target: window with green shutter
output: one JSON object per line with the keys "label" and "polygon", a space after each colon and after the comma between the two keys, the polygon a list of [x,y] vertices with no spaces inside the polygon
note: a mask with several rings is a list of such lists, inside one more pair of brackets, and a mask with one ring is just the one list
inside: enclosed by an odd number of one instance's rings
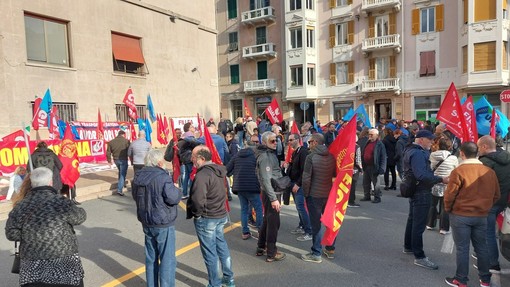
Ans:
{"label": "window with green shutter", "polygon": [[239,75],[239,65],[237,64],[235,65],[230,65],[230,84],[237,84],[240,82]]}
{"label": "window with green shutter", "polygon": [[232,19],[237,18],[237,0],[228,0],[227,6],[228,12],[228,19]]}

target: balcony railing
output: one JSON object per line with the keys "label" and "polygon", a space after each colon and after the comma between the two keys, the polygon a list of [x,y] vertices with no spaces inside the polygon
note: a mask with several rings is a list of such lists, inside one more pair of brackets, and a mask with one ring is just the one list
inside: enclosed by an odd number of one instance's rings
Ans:
{"label": "balcony railing", "polygon": [[252,10],[245,12],[242,13],[242,23],[248,24],[265,23],[270,22],[274,22],[276,17],[275,14],[275,9],[270,6],[262,8],[253,10]]}
{"label": "balcony railing", "polygon": [[362,83],[362,92],[370,92],[391,91],[401,91],[400,84],[399,85],[400,79],[398,78],[392,78],[388,79],[368,80],[363,80]]}
{"label": "balcony railing", "polygon": [[362,3],[361,9],[365,14],[366,16],[368,11],[382,8],[391,7],[395,8],[396,12],[400,11],[401,4],[401,0],[363,0]]}
{"label": "balcony railing", "polygon": [[264,80],[245,81],[244,84],[244,92],[248,93],[259,92],[272,92],[276,91],[276,79],[262,79]]}
{"label": "balcony railing", "polygon": [[245,47],[243,49],[243,58],[247,59],[262,58],[270,58],[276,57],[276,45],[272,43],[267,43],[263,44]]}
{"label": "balcony railing", "polygon": [[378,37],[363,39],[362,42],[362,51],[365,52],[372,50],[384,49],[389,48],[396,48],[397,52],[400,52],[400,46],[401,48],[400,39],[400,35],[398,34],[392,34],[394,35],[389,35]]}

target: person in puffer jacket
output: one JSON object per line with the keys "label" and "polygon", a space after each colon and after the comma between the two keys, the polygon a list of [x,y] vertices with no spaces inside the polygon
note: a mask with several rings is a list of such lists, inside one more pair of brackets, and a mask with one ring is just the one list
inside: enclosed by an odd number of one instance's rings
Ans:
{"label": "person in puffer jacket", "polygon": [[[436,139],[431,149],[432,151],[430,155],[430,166],[436,176],[443,177],[448,177],[453,170],[457,167],[459,163],[457,157],[451,153],[452,151],[452,142],[449,137],[441,133]],[[439,221],[440,233],[444,235],[450,233],[449,215],[444,208],[444,191],[446,188],[446,184],[442,183],[437,183],[432,188],[432,204],[430,207],[428,215],[426,228],[429,230],[433,230],[436,225],[436,220],[439,216]]]}
{"label": "person in puffer jacket", "polygon": [[171,177],[165,169],[163,168],[165,164],[163,151],[152,149],[147,154],[144,161],[145,167],[139,171],[133,183],[132,195],[136,203],[138,220],[142,223],[143,231],[145,235],[145,246],[146,258],[145,262],[147,286],[175,286],[175,281],[176,262],[175,251],[175,229],[174,224],[177,217],[177,207],[181,198],[181,194],[178,188],[174,184]]}

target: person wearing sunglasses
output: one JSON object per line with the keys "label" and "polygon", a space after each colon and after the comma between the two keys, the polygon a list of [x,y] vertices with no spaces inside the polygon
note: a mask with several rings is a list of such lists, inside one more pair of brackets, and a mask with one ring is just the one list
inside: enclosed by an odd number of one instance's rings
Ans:
{"label": "person wearing sunglasses", "polygon": [[271,178],[277,179],[283,176],[280,167],[275,151],[277,143],[276,135],[272,132],[264,132],[262,135],[262,142],[257,148],[257,162],[256,166],[257,176],[261,187],[262,195],[262,200],[264,208],[264,216],[258,239],[256,255],[261,257],[267,251],[266,262],[280,261],[285,259],[286,254],[277,250],[276,243],[280,223],[281,193],[276,193],[271,184]]}

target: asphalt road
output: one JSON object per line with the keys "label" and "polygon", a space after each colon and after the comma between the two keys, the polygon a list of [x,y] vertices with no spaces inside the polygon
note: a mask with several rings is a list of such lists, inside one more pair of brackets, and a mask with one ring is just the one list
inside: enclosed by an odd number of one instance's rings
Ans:
{"label": "asphalt road", "polygon": [[[324,257],[321,264],[305,262],[300,259],[300,255],[309,252],[311,242],[298,242],[290,232],[299,223],[294,205],[284,207],[281,214],[282,221],[278,239],[280,250],[287,253],[287,258],[281,262],[266,263],[263,257],[255,257],[256,239],[242,240],[239,225],[239,200],[233,196],[231,218],[233,223],[227,231],[226,236],[233,260],[236,286],[294,286],[393,286],[447,286],[444,277],[455,275],[455,254],[441,253],[444,236],[435,231],[425,231],[424,237],[425,251],[428,257],[439,265],[439,270],[431,271],[413,265],[413,256],[402,253],[403,237],[408,207],[408,200],[396,197],[396,191],[384,191],[381,204],[363,203],[360,208],[349,208],[338,237],[336,257],[331,260]],[[89,217],[83,225],[76,227],[85,271],[85,286],[145,286],[143,231],[137,219],[134,203],[129,192],[126,197],[112,196],[82,203]],[[205,267],[201,256],[192,222],[185,219],[185,211],[181,209],[176,225],[177,267],[177,286],[203,286],[207,284]],[[13,245],[3,234],[0,238],[0,286],[17,286],[18,276],[10,273]],[[493,286],[510,286],[510,274],[493,275]],[[479,286],[475,268],[470,268],[470,286]],[[502,267],[510,272],[510,262],[500,257]],[[363,194],[358,186],[358,199]],[[5,221],[0,221],[0,227],[4,229]]]}

